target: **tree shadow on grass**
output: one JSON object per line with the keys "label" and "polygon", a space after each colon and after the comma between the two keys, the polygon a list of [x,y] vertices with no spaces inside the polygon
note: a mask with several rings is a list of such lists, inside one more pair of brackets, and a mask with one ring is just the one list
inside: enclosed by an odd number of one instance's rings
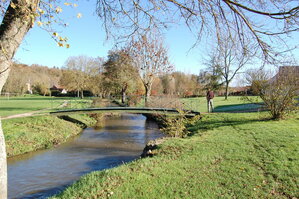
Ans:
{"label": "tree shadow on grass", "polygon": [[62,116],[58,116],[58,118],[69,122],[73,122],[72,123],[80,125],[82,128],[87,128],[87,125],[84,123],[78,120],[67,115],[60,115]]}
{"label": "tree shadow on grass", "polygon": [[23,107],[25,108],[19,107],[0,107],[0,112],[5,111],[18,111],[22,110],[31,111],[37,110],[37,108],[33,108]]}
{"label": "tree shadow on grass", "polygon": [[214,110],[214,112],[255,112],[259,111],[262,107],[263,104],[261,103],[256,103],[252,104],[241,104],[229,105],[225,105],[217,106]]}
{"label": "tree shadow on grass", "polygon": [[[5,102],[22,101],[51,101],[56,102],[54,101],[69,100],[81,100],[81,98],[67,97],[51,97],[53,98],[49,97],[13,97],[9,99],[5,98],[0,98],[0,103],[1,101]],[[89,99],[87,98],[82,98],[85,99]]]}

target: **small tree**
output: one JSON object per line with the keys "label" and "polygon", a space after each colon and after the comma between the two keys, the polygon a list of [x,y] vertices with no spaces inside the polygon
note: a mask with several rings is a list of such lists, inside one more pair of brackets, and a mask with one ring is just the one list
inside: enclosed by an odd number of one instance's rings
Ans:
{"label": "small tree", "polygon": [[204,85],[204,90],[210,89],[214,91],[218,91],[221,88],[222,84],[220,83],[221,77],[221,75],[219,71],[219,67],[209,67],[205,70],[201,70],[198,77],[199,81],[200,84]]}
{"label": "small tree", "polygon": [[289,113],[295,110],[298,102],[295,98],[299,89],[299,80],[298,71],[299,73],[298,67],[283,67],[284,69],[281,68],[277,74],[273,78],[269,78],[270,73],[264,70],[252,71],[248,71],[248,79],[251,83],[254,94],[259,95],[264,102],[267,109],[269,109],[271,115],[273,119],[281,119]]}

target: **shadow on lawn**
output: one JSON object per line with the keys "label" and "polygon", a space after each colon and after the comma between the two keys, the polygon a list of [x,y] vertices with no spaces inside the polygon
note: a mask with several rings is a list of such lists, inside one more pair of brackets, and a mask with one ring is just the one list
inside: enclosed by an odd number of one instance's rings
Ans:
{"label": "shadow on lawn", "polygon": [[[38,100],[43,101],[49,100],[48,101],[52,99],[50,98],[34,97],[12,97],[8,99],[6,98],[4,98],[0,99],[0,100],[5,101],[9,101],[7,102],[12,101],[16,101],[14,100],[21,101],[28,101],[26,100],[30,101],[34,100],[34,101]],[[55,97],[54,99],[56,99]]]}
{"label": "shadow on lawn", "polygon": [[256,112],[261,111],[262,107],[262,103],[254,103],[252,104],[245,104],[225,105],[217,106],[214,110],[214,112],[246,112]]}
{"label": "shadow on lawn", "polygon": [[[81,98],[69,97],[12,97],[8,99],[6,98],[0,98],[0,101],[15,101],[13,100],[22,101],[50,101],[54,100],[52,101],[61,100],[81,100]],[[86,98],[84,99],[89,99],[87,98]]]}
{"label": "shadow on lawn", "polygon": [[0,107],[0,112],[7,111],[17,111],[21,110],[32,111],[37,110],[37,108],[33,108],[23,107],[24,108],[20,107]]}

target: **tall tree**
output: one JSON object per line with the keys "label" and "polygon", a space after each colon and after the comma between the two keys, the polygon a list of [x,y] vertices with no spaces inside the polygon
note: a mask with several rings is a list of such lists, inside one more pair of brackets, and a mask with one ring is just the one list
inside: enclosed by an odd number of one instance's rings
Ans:
{"label": "tall tree", "polygon": [[104,62],[105,64],[104,58],[100,57],[98,57],[93,60],[94,64],[91,64],[89,69],[87,72],[89,76],[89,78],[88,89],[96,96],[103,96],[104,92],[103,78]]}
{"label": "tall tree", "polygon": [[[32,26],[34,21],[34,15],[38,5],[39,0],[15,0],[10,2],[3,19],[0,28],[0,50],[1,48],[0,57],[0,94],[5,83],[9,73],[12,59],[16,51],[23,39],[25,35]],[[1,126],[1,120],[0,123],[0,198],[7,198],[7,172],[6,157],[5,142],[4,137]],[[1,4],[6,1],[1,1],[0,5]]]}
{"label": "tall tree", "polygon": [[127,50],[123,49],[122,50],[110,51],[108,56],[108,60],[104,65],[104,72],[103,74],[105,78],[105,82],[109,85],[109,88],[114,88],[120,92],[122,96],[122,103],[126,103],[126,95],[129,89],[135,86],[138,75],[138,72],[134,66],[133,65],[133,61],[129,54]]}
{"label": "tall tree", "polygon": [[164,46],[162,38],[156,34],[151,32],[138,38],[140,39],[136,41],[133,40],[130,46],[131,56],[134,57],[134,63],[138,70],[145,89],[145,98],[146,102],[150,95],[153,82],[155,77],[163,73],[169,72],[174,68],[170,63],[167,50]]}

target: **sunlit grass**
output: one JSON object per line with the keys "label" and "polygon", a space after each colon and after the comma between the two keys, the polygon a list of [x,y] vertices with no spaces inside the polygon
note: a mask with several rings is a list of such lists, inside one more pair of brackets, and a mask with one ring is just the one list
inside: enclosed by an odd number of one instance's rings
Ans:
{"label": "sunlit grass", "polygon": [[46,109],[56,109],[65,102],[69,102],[67,107],[65,108],[81,108],[85,106],[89,106],[91,102],[92,101],[88,98],[83,99],[67,97],[55,97],[33,96],[27,96],[25,97],[9,97],[11,98],[4,97],[0,97],[0,116],[6,116],[24,113],[29,112]]}
{"label": "sunlit grass", "polygon": [[[229,96],[227,100],[222,96],[217,96],[213,99],[214,105],[214,111],[217,112],[224,112],[241,111],[245,111],[243,112],[255,110],[261,107],[261,105],[257,103],[261,103],[262,101],[259,97],[251,96],[250,95],[249,99],[253,101],[256,103],[248,102],[250,101],[244,99],[244,97],[240,96]],[[204,97],[197,97],[195,98],[181,98],[181,102],[184,104],[184,108],[188,110],[193,110],[201,112],[207,112],[207,99]]]}

